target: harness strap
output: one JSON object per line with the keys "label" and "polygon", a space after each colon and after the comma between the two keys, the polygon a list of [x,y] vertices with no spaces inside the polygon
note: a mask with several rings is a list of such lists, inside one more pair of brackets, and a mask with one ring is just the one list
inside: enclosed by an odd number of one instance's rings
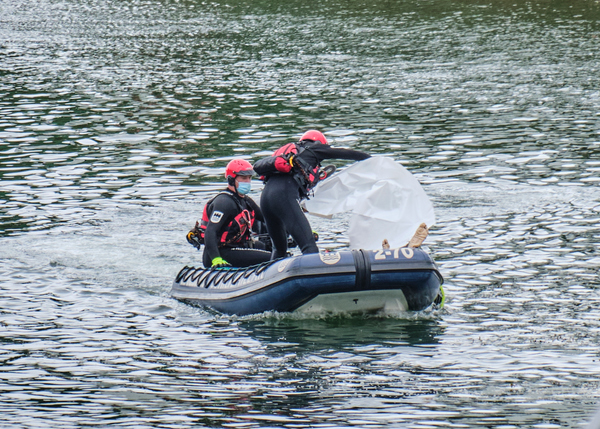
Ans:
{"label": "harness strap", "polygon": [[[220,240],[219,247],[227,246],[235,243],[242,238],[244,234],[248,231],[248,227],[251,227],[252,217],[248,209],[243,208],[239,200],[235,197],[231,191],[227,190],[220,192],[209,200],[205,206],[201,226],[203,236],[208,224],[208,218],[207,213],[210,206],[219,195],[227,195],[231,197],[237,206],[240,212],[228,226],[221,236]],[[229,232],[229,228],[234,221],[238,224],[239,232],[234,236],[228,240],[226,239]],[[239,221],[243,218],[243,222]]]}

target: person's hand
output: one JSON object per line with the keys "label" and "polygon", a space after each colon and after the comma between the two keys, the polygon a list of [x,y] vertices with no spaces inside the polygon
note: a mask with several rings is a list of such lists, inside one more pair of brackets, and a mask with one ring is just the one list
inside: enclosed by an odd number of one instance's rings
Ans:
{"label": "person's hand", "polygon": [[213,258],[211,268],[224,268],[231,267],[231,264],[226,261],[220,257]]}
{"label": "person's hand", "polygon": [[291,171],[293,164],[293,156],[277,156],[274,163],[275,168],[280,172],[287,173]]}

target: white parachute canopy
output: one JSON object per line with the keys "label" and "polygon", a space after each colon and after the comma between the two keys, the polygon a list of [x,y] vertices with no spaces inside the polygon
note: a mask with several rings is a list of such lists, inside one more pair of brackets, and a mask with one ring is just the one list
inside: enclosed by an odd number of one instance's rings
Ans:
{"label": "white parachute canopy", "polygon": [[349,228],[350,247],[354,249],[381,249],[383,239],[387,239],[392,248],[406,245],[422,222],[426,223],[428,228],[435,224],[435,216],[433,206],[417,179],[403,166],[388,157],[375,156],[356,163],[322,182],[315,188],[314,196],[303,204],[309,213],[328,217],[334,214],[352,211]]}

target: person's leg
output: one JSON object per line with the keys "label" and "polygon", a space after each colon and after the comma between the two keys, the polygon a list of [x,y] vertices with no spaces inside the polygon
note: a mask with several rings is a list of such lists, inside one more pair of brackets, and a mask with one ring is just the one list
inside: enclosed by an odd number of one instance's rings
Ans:
{"label": "person's leg", "polygon": [[209,260],[208,254],[204,249],[202,257],[202,261],[205,268],[210,268],[212,264],[212,261]]}
{"label": "person's leg", "polygon": [[288,234],[292,236],[303,254],[317,253],[318,249],[310,224],[298,203],[298,186],[292,176],[280,176],[269,179],[261,196],[261,207],[273,245],[273,259],[286,256],[287,250],[287,240]]}
{"label": "person's leg", "polygon": [[266,222],[268,231],[272,244],[272,259],[275,259],[285,257],[287,253],[287,232],[279,214],[275,212],[271,212],[268,214],[262,212]]}
{"label": "person's leg", "polygon": [[274,259],[285,257],[287,253],[287,233],[283,221],[282,216],[288,209],[288,194],[290,190],[286,189],[285,183],[277,178],[271,178],[264,187],[260,201],[261,210],[265,219],[266,226],[273,245],[272,255],[271,258]]}
{"label": "person's leg", "polygon": [[231,267],[246,267],[269,261],[272,253],[264,250],[248,248],[229,248],[225,247],[220,249],[221,257],[233,266]]}
{"label": "person's leg", "polygon": [[309,222],[296,200],[294,205],[293,203],[283,217],[286,230],[296,242],[302,254],[318,253],[318,249],[312,229]]}

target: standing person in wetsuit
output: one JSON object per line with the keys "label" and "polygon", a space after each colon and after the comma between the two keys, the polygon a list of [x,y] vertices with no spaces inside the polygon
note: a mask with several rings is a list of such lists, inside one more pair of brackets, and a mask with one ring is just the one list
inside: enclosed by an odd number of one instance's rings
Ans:
{"label": "standing person in wetsuit", "polygon": [[252,166],[247,160],[235,159],[227,165],[225,173],[228,183],[227,189],[222,191],[207,203],[203,211],[202,219],[187,236],[188,242],[198,248],[204,243],[203,264],[206,268],[213,267],[245,267],[261,263],[270,260],[271,252],[257,248],[262,244],[251,239],[251,229],[256,228],[255,221],[265,221],[259,207],[251,198],[245,195],[251,190],[251,178],[254,173]]}
{"label": "standing person in wetsuit", "polygon": [[368,154],[350,149],[334,148],[328,145],[327,140],[321,132],[312,130],[305,133],[300,139],[298,143],[290,143],[280,148],[271,156],[257,161],[254,165],[254,169],[259,175],[264,176],[266,183],[261,196],[260,204],[273,245],[272,259],[286,256],[288,243],[287,239],[288,233],[295,240],[303,254],[317,253],[318,249],[311,227],[299,204],[300,200],[308,197],[309,193],[321,178],[320,163],[326,159],[338,159],[361,160],[371,157]]}

